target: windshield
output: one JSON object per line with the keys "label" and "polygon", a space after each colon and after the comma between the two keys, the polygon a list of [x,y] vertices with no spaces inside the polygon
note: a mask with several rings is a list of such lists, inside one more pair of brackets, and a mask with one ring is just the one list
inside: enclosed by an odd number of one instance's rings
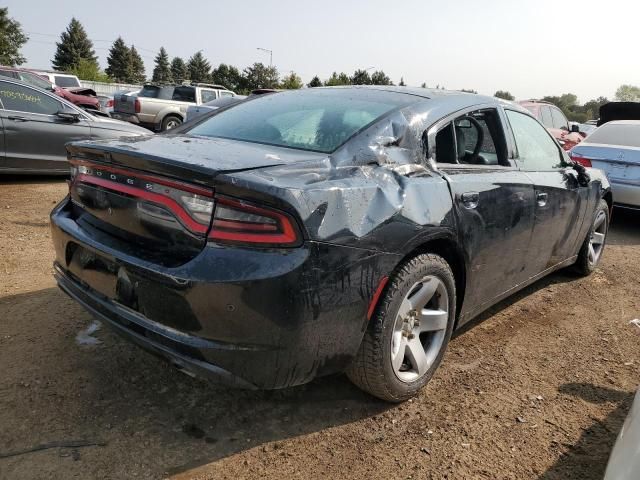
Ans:
{"label": "windshield", "polygon": [[640,147],[640,122],[635,124],[614,124],[608,123],[598,128],[588,136],[588,142],[598,144],[606,144],[619,146]]}
{"label": "windshield", "polygon": [[378,90],[358,89],[306,89],[267,95],[242,103],[211,117],[189,130],[187,134],[210,137],[218,137],[326,153],[332,152],[348,140],[352,135],[392,110],[415,102],[415,97],[403,94]]}
{"label": "windshield", "polygon": [[50,82],[42,77],[32,73],[24,72],[19,72],[18,75],[22,81],[36,87],[44,89],[50,91],[52,90],[52,86]]}
{"label": "windshield", "polygon": [[54,76],[55,84],[60,87],[66,88],[75,87],[80,87],[79,82],[76,77],[68,76],[61,76],[58,75]]}

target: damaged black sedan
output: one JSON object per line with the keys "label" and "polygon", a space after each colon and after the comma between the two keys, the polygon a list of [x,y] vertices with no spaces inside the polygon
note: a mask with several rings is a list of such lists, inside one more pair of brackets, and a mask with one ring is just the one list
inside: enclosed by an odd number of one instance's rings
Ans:
{"label": "damaged black sedan", "polygon": [[395,87],[309,89],[279,93],[218,111],[169,135],[71,144],[68,148],[71,170],[70,195],[52,211],[53,240],[56,248],[55,275],[61,289],[125,337],[191,373],[240,387],[272,389],[301,384],[321,375],[344,371],[360,388],[390,402],[408,399],[427,383],[441,361],[452,332],[495,303],[556,269],[572,266],[582,275],[592,273],[603,253],[612,201],[608,180],[600,171],[575,165],[544,128],[522,107],[498,99],[461,93]]}

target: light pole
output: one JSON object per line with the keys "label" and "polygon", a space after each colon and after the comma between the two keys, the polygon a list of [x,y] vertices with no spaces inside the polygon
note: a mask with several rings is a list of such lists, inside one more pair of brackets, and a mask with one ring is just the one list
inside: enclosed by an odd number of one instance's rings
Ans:
{"label": "light pole", "polygon": [[264,52],[269,53],[270,57],[270,67],[272,67],[273,53],[273,51],[272,50],[259,47],[256,49]]}

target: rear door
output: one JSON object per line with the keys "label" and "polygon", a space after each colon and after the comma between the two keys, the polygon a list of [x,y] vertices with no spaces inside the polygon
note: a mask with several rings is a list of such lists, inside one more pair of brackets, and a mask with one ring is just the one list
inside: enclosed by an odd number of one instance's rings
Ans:
{"label": "rear door", "polygon": [[[534,208],[533,187],[529,177],[518,170],[512,159],[504,132],[504,113],[494,107],[465,113],[436,124],[437,134],[428,136],[431,144],[435,141],[435,156],[438,168],[444,175],[450,186],[458,225],[459,239],[468,257],[467,283],[463,313],[472,315],[496,298],[526,280],[525,269],[534,220]],[[483,131],[479,139],[478,124]]]}
{"label": "rear door", "polygon": [[578,181],[578,172],[568,163],[568,159],[545,128],[529,115],[516,111],[507,109],[506,114],[512,130],[517,151],[516,160],[519,167],[532,181],[535,191],[535,222],[527,267],[528,275],[533,276],[566,260],[576,254],[579,236],[588,202],[589,187],[580,185]]}
{"label": "rear door", "polygon": [[47,172],[68,171],[65,144],[70,141],[90,138],[91,134],[88,117],[78,110],[80,121],[73,123],[59,118],[56,113],[63,109],[63,103],[55,96],[26,86],[8,82],[0,81],[0,99],[3,107],[0,114],[4,132],[5,154],[1,164],[2,168],[20,170],[35,170]]}
{"label": "rear door", "polygon": [[200,100],[198,104],[204,104],[217,99],[217,92],[216,90],[208,89],[200,89]]}

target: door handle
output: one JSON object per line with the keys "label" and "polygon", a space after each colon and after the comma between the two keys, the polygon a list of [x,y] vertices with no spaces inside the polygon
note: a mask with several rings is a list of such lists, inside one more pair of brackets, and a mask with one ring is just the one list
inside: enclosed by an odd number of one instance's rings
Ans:
{"label": "door handle", "polygon": [[548,194],[543,192],[537,192],[536,197],[537,202],[538,206],[542,207],[546,205],[548,200]]}
{"label": "door handle", "polygon": [[479,193],[475,192],[466,192],[461,195],[461,200],[464,207],[468,209],[475,209],[479,202]]}
{"label": "door handle", "polygon": [[20,122],[24,122],[28,121],[28,119],[24,117],[18,116],[8,116],[7,118],[10,120]]}

